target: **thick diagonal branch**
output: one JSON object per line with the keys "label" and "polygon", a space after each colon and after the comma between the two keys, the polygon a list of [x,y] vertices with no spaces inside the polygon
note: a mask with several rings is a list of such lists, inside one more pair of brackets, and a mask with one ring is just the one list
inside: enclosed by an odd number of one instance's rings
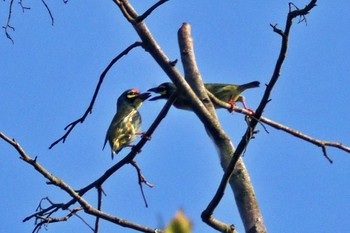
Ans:
{"label": "thick diagonal branch", "polygon": [[[216,113],[201,79],[199,70],[196,64],[193,46],[189,24],[183,24],[178,33],[181,55],[182,60],[185,72],[185,78],[201,101],[204,103],[211,115],[210,124],[206,124],[203,122],[215,145],[220,152],[220,159],[225,172],[234,150],[234,148],[230,139],[221,127],[221,126],[216,116]],[[250,181],[250,179],[242,160],[239,160],[240,165],[236,167],[237,176],[232,176],[230,183],[235,195],[237,205],[241,215],[242,220],[247,231],[257,224],[256,218],[261,220],[258,223],[264,228],[261,212],[259,210],[253,187]],[[204,221],[218,230],[222,232],[235,232],[231,224],[225,224],[213,218],[211,215],[202,216]],[[202,119],[202,115],[204,111],[193,105],[193,109],[199,118]],[[193,96],[188,95],[188,99],[193,99]]]}
{"label": "thick diagonal branch", "polygon": [[21,159],[30,165],[43,176],[52,184],[58,187],[64,191],[71,196],[74,200],[72,204],[78,202],[87,214],[100,218],[119,225],[125,227],[131,228],[143,232],[155,233],[157,230],[135,223],[122,219],[104,212],[94,207],[81,196],[83,195],[76,191],[70,186],[61,179],[53,175],[47,170],[43,167],[37,162],[37,158],[32,159],[15,140],[9,138],[4,134],[0,132],[0,137],[15,148],[19,154]]}

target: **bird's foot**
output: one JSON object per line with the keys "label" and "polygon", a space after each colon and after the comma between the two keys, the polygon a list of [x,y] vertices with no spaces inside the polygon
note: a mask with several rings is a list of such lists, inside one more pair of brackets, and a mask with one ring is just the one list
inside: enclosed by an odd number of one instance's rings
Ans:
{"label": "bird's foot", "polygon": [[249,108],[244,108],[252,114],[255,114],[255,111]]}
{"label": "bird's foot", "polygon": [[252,113],[250,114],[255,114],[255,111],[251,110],[253,109],[248,108],[244,98],[242,98],[242,103],[244,107],[244,109],[245,109],[250,112]]}
{"label": "bird's foot", "polygon": [[236,104],[233,100],[232,97],[231,97],[228,102],[228,104],[229,104],[232,106],[227,110],[231,113],[234,111]]}

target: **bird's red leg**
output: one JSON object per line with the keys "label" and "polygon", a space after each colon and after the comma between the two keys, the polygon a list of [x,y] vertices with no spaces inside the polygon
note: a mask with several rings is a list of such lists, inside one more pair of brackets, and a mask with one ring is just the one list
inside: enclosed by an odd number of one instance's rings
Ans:
{"label": "bird's red leg", "polygon": [[232,96],[231,96],[229,100],[228,101],[228,102],[231,106],[228,110],[231,114],[234,110],[236,103],[233,101]]}
{"label": "bird's red leg", "polygon": [[244,109],[245,109],[250,112],[254,114],[255,112],[251,109],[247,107],[244,96],[240,96],[238,100],[241,102],[242,102],[242,103],[244,107]]}

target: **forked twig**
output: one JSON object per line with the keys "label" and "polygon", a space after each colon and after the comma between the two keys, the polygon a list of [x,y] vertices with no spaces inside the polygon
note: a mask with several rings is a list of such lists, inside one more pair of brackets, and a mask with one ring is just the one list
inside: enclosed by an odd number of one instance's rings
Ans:
{"label": "forked twig", "polygon": [[19,0],[18,4],[20,5],[23,13],[26,11],[24,10],[29,10],[32,8],[25,6],[24,7],[23,0]]}
{"label": "forked twig", "polygon": [[10,25],[12,15],[13,3],[14,0],[10,0],[10,2],[8,14],[6,25],[1,28],[4,28],[6,37],[10,40],[11,40],[12,44],[14,44],[14,41],[10,35],[8,31],[8,29],[10,29],[14,31],[15,31],[15,28]]}
{"label": "forked twig", "polygon": [[73,216],[75,216],[79,218],[90,230],[94,231],[94,229],[90,226],[88,222],[81,217],[81,216],[76,213],[79,211],[84,209],[82,207],[78,207],[71,210],[69,210],[69,212],[66,216],[62,217],[52,217],[48,216],[46,217],[38,215],[36,217],[37,220],[41,220],[38,222],[37,222],[32,232],[39,232],[43,225],[44,226],[45,226],[50,223],[54,223],[66,221],[72,217]]}
{"label": "forked twig", "polygon": [[141,169],[138,165],[135,160],[133,160],[129,163],[136,169],[138,176],[138,183],[140,187],[140,189],[144,202],[147,209],[148,207],[148,205],[146,197],[144,193],[143,187],[142,185],[143,183],[147,185],[147,186],[152,188],[152,187],[156,186],[154,184],[150,184],[141,173]]}

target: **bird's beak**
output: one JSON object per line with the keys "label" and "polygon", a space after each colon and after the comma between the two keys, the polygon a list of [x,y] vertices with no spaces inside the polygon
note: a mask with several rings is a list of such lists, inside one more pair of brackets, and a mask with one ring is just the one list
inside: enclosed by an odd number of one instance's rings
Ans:
{"label": "bird's beak", "polygon": [[150,97],[151,95],[151,93],[147,92],[143,93],[142,93],[137,97],[139,98],[143,101],[144,101]]}
{"label": "bird's beak", "polygon": [[160,99],[166,99],[164,96],[161,95],[157,96],[156,96],[148,100],[150,101],[154,101]]}
{"label": "bird's beak", "polygon": [[[160,99],[164,99],[166,98],[162,95],[158,95],[160,96],[156,96],[148,100],[150,101],[154,101]],[[159,94],[160,92],[158,88],[159,87],[154,87],[156,88],[152,88],[147,91],[157,93]]]}
{"label": "bird's beak", "polygon": [[158,87],[154,87],[156,88],[152,88],[147,91],[149,92],[159,93],[159,91]]}

